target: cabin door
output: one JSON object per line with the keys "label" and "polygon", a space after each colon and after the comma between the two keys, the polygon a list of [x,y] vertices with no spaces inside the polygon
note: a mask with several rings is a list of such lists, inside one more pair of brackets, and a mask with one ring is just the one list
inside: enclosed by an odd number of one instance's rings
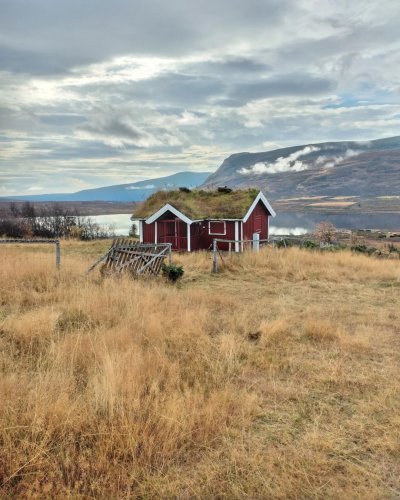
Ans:
{"label": "cabin door", "polygon": [[176,218],[175,221],[175,248],[178,250],[186,250],[187,248],[187,225],[178,218]]}

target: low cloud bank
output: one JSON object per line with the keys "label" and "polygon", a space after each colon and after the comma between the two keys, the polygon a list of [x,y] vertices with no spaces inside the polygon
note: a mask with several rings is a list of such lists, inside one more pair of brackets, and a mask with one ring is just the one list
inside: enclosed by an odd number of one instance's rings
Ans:
{"label": "low cloud bank", "polygon": [[344,153],[345,154],[335,157],[320,156],[316,161],[317,166],[318,165],[322,165],[327,168],[331,168],[335,166],[345,160],[358,155],[360,154],[360,151],[357,151],[349,149]]}
{"label": "low cloud bank", "polygon": [[313,160],[312,164],[306,161],[299,159],[309,154],[324,150],[323,148],[314,146],[307,146],[302,149],[291,154],[286,157],[280,157],[273,162],[259,162],[247,168],[242,168],[237,172],[243,175],[248,175],[252,174],[256,175],[267,174],[272,174],[286,172],[300,172],[312,168],[313,165],[321,166],[325,168],[331,168],[344,161],[352,157],[359,155],[362,152],[349,149],[343,154],[338,156],[332,156],[322,155]]}
{"label": "low cloud bank", "polygon": [[147,184],[149,185],[139,186],[141,187],[136,186],[132,186],[126,187],[127,190],[131,190],[148,189],[155,189],[156,187],[156,186],[152,184]]}
{"label": "low cloud bank", "polygon": [[311,153],[320,151],[321,148],[313,146],[307,146],[301,150],[295,152],[286,157],[280,157],[272,163],[258,163],[248,168],[243,168],[238,171],[241,174],[246,175],[250,174],[279,173],[287,171],[292,171],[297,172],[308,169],[310,165],[298,159]]}

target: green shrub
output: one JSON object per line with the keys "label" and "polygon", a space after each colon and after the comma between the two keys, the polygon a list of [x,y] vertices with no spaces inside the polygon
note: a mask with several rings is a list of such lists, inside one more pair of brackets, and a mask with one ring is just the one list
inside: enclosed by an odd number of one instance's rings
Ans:
{"label": "green shrub", "polygon": [[275,241],[275,247],[278,248],[287,248],[285,247],[289,246],[289,242],[285,239],[283,238],[280,240]]}
{"label": "green shrub", "polygon": [[368,247],[367,245],[363,244],[359,244],[351,247],[351,250],[356,253],[360,253],[364,254],[371,255],[378,250],[374,247]]}
{"label": "green shrub", "polygon": [[302,243],[302,247],[305,248],[310,249],[314,249],[319,248],[319,245],[313,241],[311,240],[306,240]]}
{"label": "green shrub", "polygon": [[164,277],[173,282],[175,282],[183,276],[184,272],[183,267],[181,266],[169,265],[163,264],[161,270],[162,268],[162,273]]}
{"label": "green shrub", "polygon": [[225,193],[227,194],[232,192],[232,189],[227,187],[228,186],[223,186],[225,187],[218,187],[217,191],[219,192],[217,193]]}
{"label": "green shrub", "polygon": [[343,244],[333,244],[335,245],[330,245],[322,248],[322,250],[330,252],[334,252],[343,250],[347,249],[347,246]]}
{"label": "green shrub", "polygon": [[400,248],[399,248],[392,243],[391,242],[388,246],[388,249],[389,253],[400,253]]}

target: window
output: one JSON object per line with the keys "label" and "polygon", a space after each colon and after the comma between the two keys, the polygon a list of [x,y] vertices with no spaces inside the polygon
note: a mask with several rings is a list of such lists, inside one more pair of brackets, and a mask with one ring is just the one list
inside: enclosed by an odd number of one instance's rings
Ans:
{"label": "window", "polygon": [[212,235],[226,235],[226,222],[224,221],[209,221],[209,234]]}

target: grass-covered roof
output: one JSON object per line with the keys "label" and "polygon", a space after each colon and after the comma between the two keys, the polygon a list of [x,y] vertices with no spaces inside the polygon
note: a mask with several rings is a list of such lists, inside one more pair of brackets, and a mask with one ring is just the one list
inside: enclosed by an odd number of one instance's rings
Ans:
{"label": "grass-covered roof", "polygon": [[255,189],[246,189],[227,192],[199,190],[182,190],[160,191],[156,192],[141,204],[137,206],[133,214],[132,218],[148,218],[168,203],[188,217],[193,220],[216,219],[239,219],[243,218],[257,195],[259,191]]}

